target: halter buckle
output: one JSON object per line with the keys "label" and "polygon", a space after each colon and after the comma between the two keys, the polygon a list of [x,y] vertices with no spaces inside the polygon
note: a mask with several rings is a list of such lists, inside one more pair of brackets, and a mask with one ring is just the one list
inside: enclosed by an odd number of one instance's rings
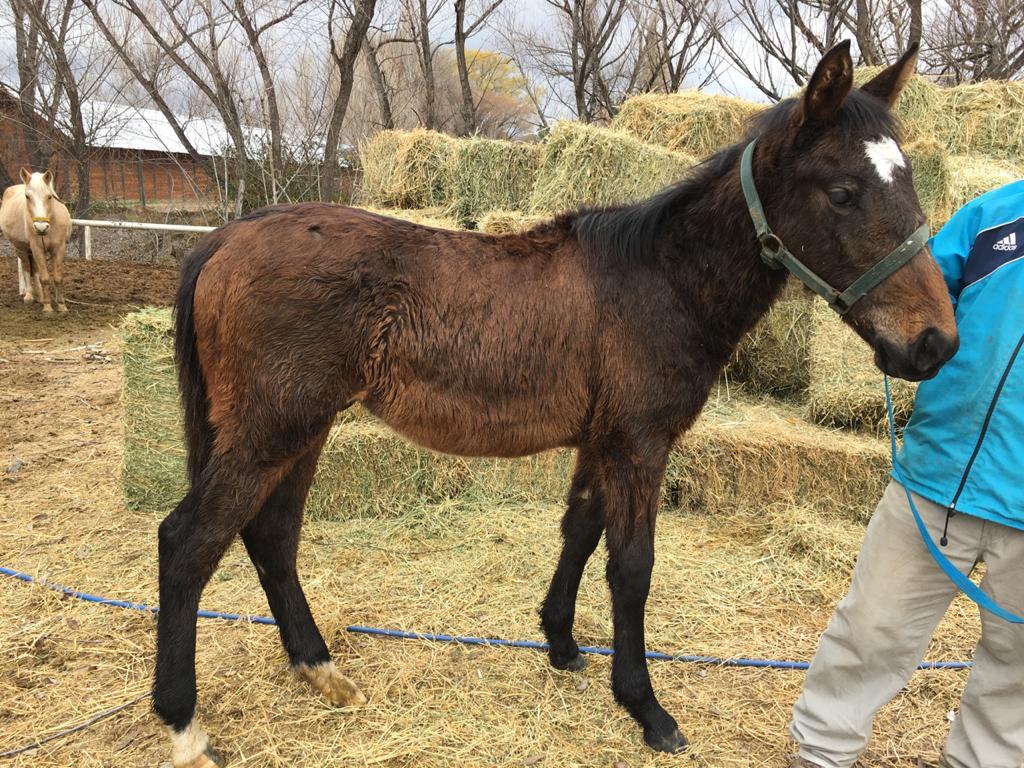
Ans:
{"label": "halter buckle", "polygon": [[786,250],[784,244],[778,236],[772,232],[768,232],[759,237],[762,247],[762,260],[769,266],[776,269],[784,268],[779,255]]}

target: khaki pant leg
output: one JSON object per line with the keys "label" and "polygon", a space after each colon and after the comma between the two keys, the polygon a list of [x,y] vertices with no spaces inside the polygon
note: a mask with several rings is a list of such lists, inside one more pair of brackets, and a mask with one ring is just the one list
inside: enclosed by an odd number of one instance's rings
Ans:
{"label": "khaki pant leg", "polygon": [[[902,486],[891,481],[868,526],[847,596],[840,602],[823,636],[806,677],[804,689],[794,708],[790,731],[803,758],[826,768],[849,768],[869,742],[874,714],[904,687],[920,661],[937,626],[957,590],[933,560],[919,534]],[[951,523],[945,555],[963,572],[968,574],[980,556],[983,521],[958,514]],[[936,542],[941,536],[946,509],[915,495],[915,504]]]}
{"label": "khaki pant leg", "polygon": [[[975,653],[975,663],[964,692],[958,713],[945,747],[945,761],[954,768],[1022,768],[1024,764],[1024,625],[1013,624],[982,610],[982,636]],[[986,521],[983,537],[987,572],[981,586],[997,603],[1016,615],[1024,615],[1024,532]]]}

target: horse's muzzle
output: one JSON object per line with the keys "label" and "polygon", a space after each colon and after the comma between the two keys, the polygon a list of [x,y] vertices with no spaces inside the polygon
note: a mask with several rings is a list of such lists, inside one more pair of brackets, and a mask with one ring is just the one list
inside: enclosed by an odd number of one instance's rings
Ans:
{"label": "horse's muzzle", "polygon": [[878,368],[888,375],[910,381],[919,381],[933,378],[945,363],[955,355],[959,348],[959,337],[956,333],[951,337],[934,327],[929,327],[920,333],[917,338],[908,344],[899,344],[884,338],[879,340],[875,347],[875,361]]}
{"label": "horse's muzzle", "polygon": [[50,226],[48,222],[33,222],[33,228],[36,233],[44,235],[47,234]]}

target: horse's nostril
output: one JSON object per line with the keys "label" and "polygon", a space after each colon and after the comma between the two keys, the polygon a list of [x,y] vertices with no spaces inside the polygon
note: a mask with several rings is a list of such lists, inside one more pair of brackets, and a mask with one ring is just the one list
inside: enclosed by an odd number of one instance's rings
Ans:
{"label": "horse's nostril", "polygon": [[956,353],[958,346],[958,337],[949,338],[935,327],[929,327],[922,332],[912,344],[910,350],[910,362],[917,370],[922,372],[936,370]]}

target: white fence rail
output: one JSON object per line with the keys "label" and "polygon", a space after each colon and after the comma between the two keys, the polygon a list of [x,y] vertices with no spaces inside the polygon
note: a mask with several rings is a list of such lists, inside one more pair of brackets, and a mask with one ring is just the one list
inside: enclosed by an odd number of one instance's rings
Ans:
{"label": "white fence rail", "polygon": [[204,233],[212,231],[217,227],[206,226],[122,221],[115,221],[80,219],[72,219],[71,224],[84,227],[84,257],[87,261],[92,259],[92,250],[91,231],[93,227],[105,228],[149,230],[194,233]]}
{"label": "white fence rail", "polygon": [[[70,223],[84,228],[84,258],[92,261],[92,227],[104,228],[149,230],[193,233],[206,233],[212,231],[217,227],[206,226],[158,223],[80,219],[73,218]],[[19,293],[24,294],[25,290],[25,280],[20,259],[18,259]]]}

